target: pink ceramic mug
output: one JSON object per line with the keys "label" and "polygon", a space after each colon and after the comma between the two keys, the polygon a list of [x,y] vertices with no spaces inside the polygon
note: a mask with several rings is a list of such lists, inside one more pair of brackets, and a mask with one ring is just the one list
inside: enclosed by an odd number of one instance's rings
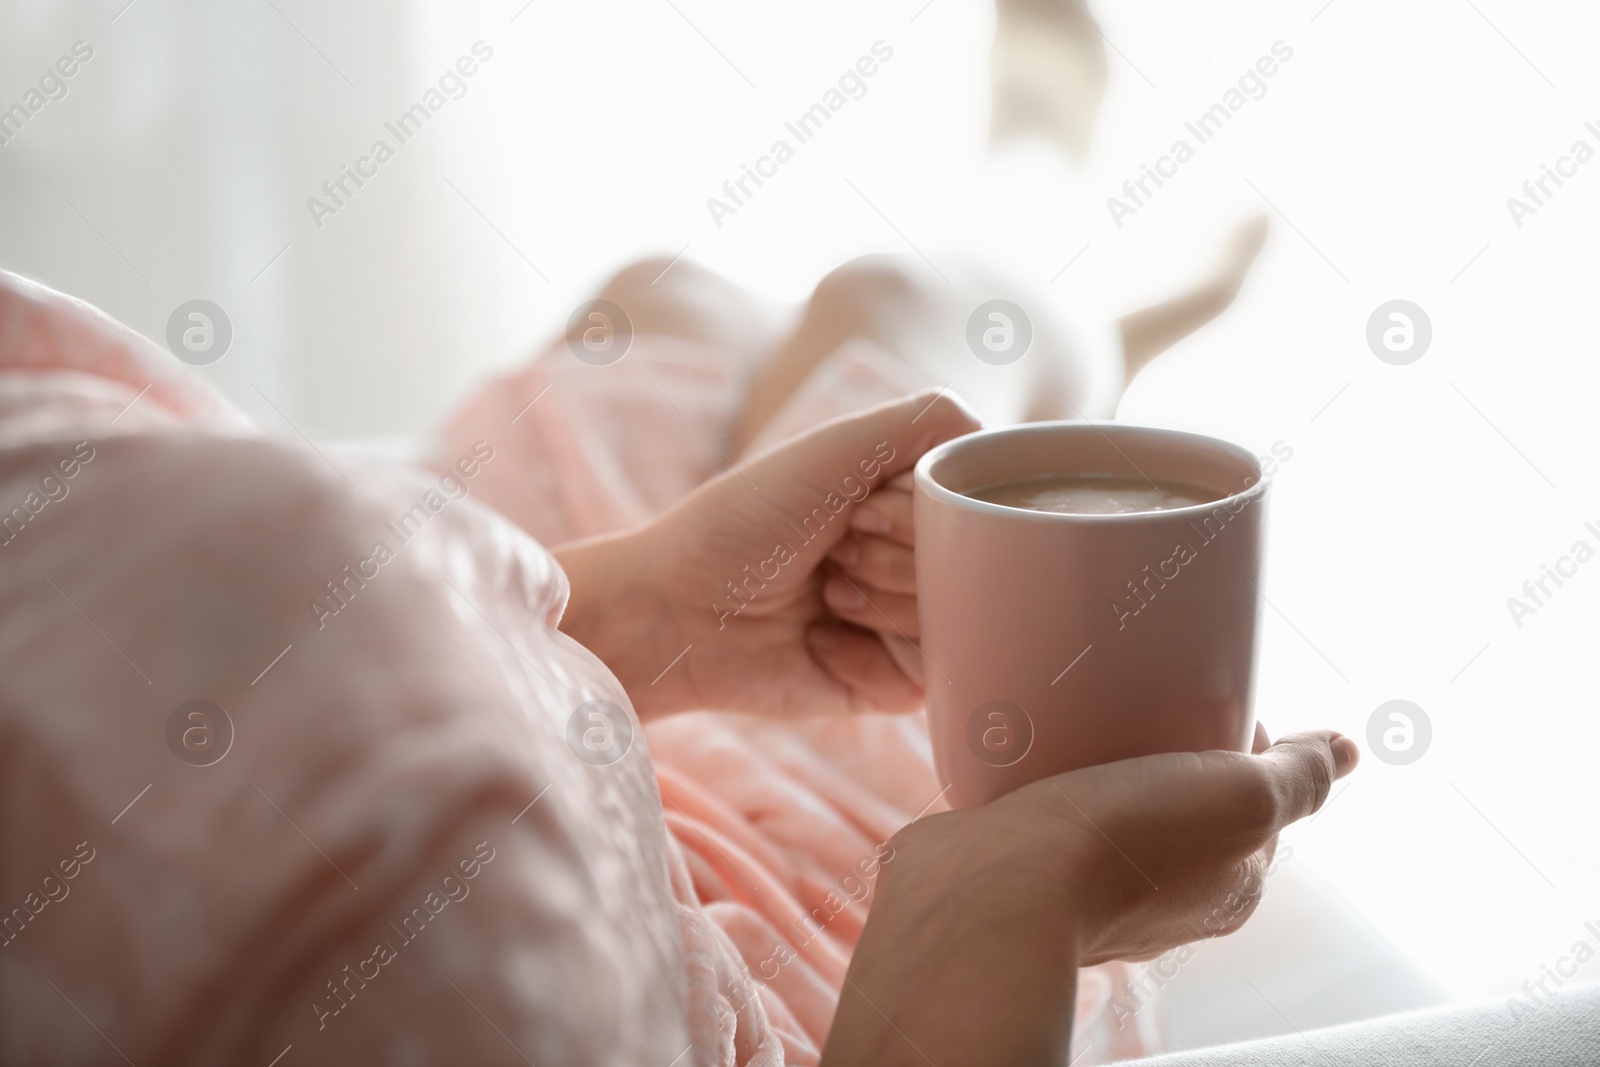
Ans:
{"label": "pink ceramic mug", "polygon": [[[1255,724],[1251,707],[1267,482],[1256,457],[1238,446],[1194,434],[1119,425],[1035,423],[976,433],[947,442],[922,456],[915,469],[916,564],[924,675],[936,767],[955,807],[981,805],[1029,782],[1081,767],[1153,753],[1218,749],[1249,750]],[[1100,474],[1203,488],[1217,495],[1214,502],[1170,510],[1108,515],[1055,514],[986,503],[962,493],[1033,476]]]}

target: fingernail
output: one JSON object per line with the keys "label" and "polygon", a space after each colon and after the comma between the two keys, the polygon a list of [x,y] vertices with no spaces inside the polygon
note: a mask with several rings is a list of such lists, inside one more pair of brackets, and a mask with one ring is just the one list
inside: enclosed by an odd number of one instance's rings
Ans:
{"label": "fingernail", "polygon": [[854,567],[860,560],[860,545],[853,540],[848,538],[838,543],[828,555],[840,565],[847,567]]}
{"label": "fingernail", "polygon": [[1330,742],[1330,747],[1335,760],[1337,772],[1342,775],[1352,769],[1359,761],[1359,747],[1354,740],[1346,736],[1339,735]]}
{"label": "fingernail", "polygon": [[841,579],[830,582],[828,588],[828,599],[831,606],[842,612],[859,612],[866,604],[864,596],[853,584]]}
{"label": "fingernail", "polygon": [[880,534],[887,534],[890,529],[890,521],[877,510],[864,506],[857,508],[852,516],[851,525],[855,528],[869,533]]}

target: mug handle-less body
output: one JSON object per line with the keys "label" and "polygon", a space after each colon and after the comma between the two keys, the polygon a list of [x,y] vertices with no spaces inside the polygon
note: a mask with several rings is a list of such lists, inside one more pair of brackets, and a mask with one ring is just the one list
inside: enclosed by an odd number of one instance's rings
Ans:
{"label": "mug handle-less body", "polygon": [[[1254,456],[1221,441],[1170,431],[1051,423],[987,431],[940,446],[918,463],[915,494],[918,588],[925,684],[936,768],[954,806],[980,805],[1028,782],[1079,767],[1158,752],[1225,748],[1247,751],[1253,732],[1251,705],[1259,613],[1258,594],[1267,489]],[[1120,473],[1123,466],[1164,481],[1205,486],[1221,498],[1207,505],[1125,515],[1057,515],[979,502],[957,491],[1043,473]]]}

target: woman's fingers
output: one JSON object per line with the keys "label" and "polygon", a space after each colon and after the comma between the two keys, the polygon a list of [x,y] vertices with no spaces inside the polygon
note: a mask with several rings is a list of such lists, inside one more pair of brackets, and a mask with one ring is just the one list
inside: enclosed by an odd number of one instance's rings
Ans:
{"label": "woman's fingers", "polygon": [[917,643],[895,634],[880,634],[879,637],[891,659],[908,678],[919,687],[925,686],[925,676],[923,668],[923,658]]}
{"label": "woman's fingers", "polygon": [[886,486],[866,497],[851,516],[851,528],[863,533],[877,535],[906,546],[914,545],[912,513],[912,493],[904,488]]}
{"label": "woman's fingers", "polygon": [[913,549],[883,537],[852,533],[835,547],[830,556],[846,574],[865,587],[878,590],[905,595],[914,595],[916,591],[915,556]]}
{"label": "woman's fingers", "polygon": [[829,578],[824,585],[824,599],[829,608],[843,620],[878,632],[893,633],[911,640],[919,639],[919,632],[916,596],[899,594],[868,586],[847,574],[839,573]]}
{"label": "woman's fingers", "polygon": [[921,706],[923,691],[892,660],[877,635],[857,627],[835,623],[823,623],[812,627],[807,634],[807,641],[814,659],[829,675],[852,691],[855,710],[912,711]]}
{"label": "woman's fingers", "polygon": [[[877,604],[880,593],[914,597],[916,590],[912,492],[898,484],[882,488],[865,499],[851,516],[851,531],[829,554],[864,596]],[[829,605],[856,612],[866,608],[845,586],[830,591]]]}

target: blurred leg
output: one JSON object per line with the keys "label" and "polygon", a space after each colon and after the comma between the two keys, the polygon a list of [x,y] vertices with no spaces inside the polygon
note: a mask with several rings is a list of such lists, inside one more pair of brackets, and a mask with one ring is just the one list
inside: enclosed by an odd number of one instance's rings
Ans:
{"label": "blurred leg", "polygon": [[[1082,418],[1071,397],[1083,398],[1087,376],[1079,351],[1058,324],[1058,310],[1016,284],[966,263],[946,264],[943,278],[915,259],[891,255],[872,255],[851,260],[825,275],[816,287],[795,330],[778,347],[756,375],[734,443],[742,451],[821,362],[843,344],[859,337],[923,372],[935,384],[946,384],[977,406],[985,418],[996,418],[986,407],[1008,408],[1011,419]],[[969,317],[980,304],[995,298],[1010,299],[1027,310],[1034,336],[1024,363],[999,367],[980,362],[969,348],[966,334]],[[1019,403],[996,403],[1006,397]]]}
{"label": "blurred leg", "polygon": [[904,357],[920,346],[948,344],[948,337],[940,337],[939,322],[949,317],[947,286],[929,273],[891,255],[876,255],[856,258],[829,272],[819,281],[793,332],[779,344],[755,376],[733,443],[736,454],[741,453],[816,367],[841,345],[854,338],[869,339],[891,354]]}
{"label": "blurred leg", "polygon": [[612,301],[627,312],[636,334],[661,334],[701,342],[741,353],[752,365],[765,359],[791,324],[793,316],[790,308],[765,300],[716,273],[688,261],[654,256],[621,269],[600,291],[596,297]]}
{"label": "blurred leg", "polygon": [[[1034,332],[1028,371],[1017,367],[1011,387],[1024,397],[1016,416],[1026,420],[1081,418],[1088,377],[1079,354],[1056,324],[1054,310],[1001,279],[964,264],[950,270],[948,281],[914,259],[879,253],[847,261],[821,278],[796,323],[790,312],[695,264],[654,257],[621,270],[598,294],[626,309],[637,332],[664,334],[700,341],[741,353],[753,369],[751,385],[731,443],[734,456],[743,451],[823,360],[851,339],[862,338],[941,381],[977,385],[965,337],[967,319],[979,304],[995,297],[1008,297],[1028,309]],[[1126,317],[1120,323],[1128,381],[1151,359],[1222,312],[1232,302],[1265,237],[1264,219],[1240,229],[1217,271],[1188,291]]]}

